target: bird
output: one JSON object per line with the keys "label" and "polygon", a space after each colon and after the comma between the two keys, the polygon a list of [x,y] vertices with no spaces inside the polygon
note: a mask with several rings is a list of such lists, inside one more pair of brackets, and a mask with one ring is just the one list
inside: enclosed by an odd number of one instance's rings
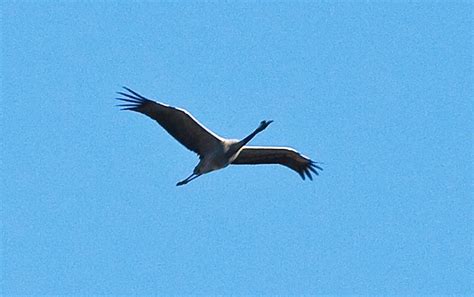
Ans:
{"label": "bird", "polygon": [[116,93],[122,97],[115,98],[121,102],[117,106],[124,110],[137,112],[145,115],[156,121],[160,125],[173,137],[184,146],[198,155],[200,160],[190,175],[176,184],[176,186],[182,186],[204,174],[232,165],[281,164],[297,172],[304,181],[306,176],[312,181],[311,172],[317,175],[323,170],[320,166],[321,162],[316,162],[289,147],[246,146],[257,134],[264,131],[274,120],[262,120],[257,128],[247,136],[240,140],[222,138],[203,125],[186,110],[161,103],[147,98],[129,88],[124,86],[123,90]]}

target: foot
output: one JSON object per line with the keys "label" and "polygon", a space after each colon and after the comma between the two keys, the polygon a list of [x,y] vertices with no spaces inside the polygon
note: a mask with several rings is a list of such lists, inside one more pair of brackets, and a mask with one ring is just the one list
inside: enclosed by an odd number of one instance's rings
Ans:
{"label": "foot", "polygon": [[184,185],[200,176],[200,174],[192,173],[191,175],[184,180],[181,181],[176,184],[176,186],[179,186]]}
{"label": "foot", "polygon": [[178,186],[179,186],[187,184],[189,182],[186,180],[182,180],[184,181],[180,181],[175,185]]}

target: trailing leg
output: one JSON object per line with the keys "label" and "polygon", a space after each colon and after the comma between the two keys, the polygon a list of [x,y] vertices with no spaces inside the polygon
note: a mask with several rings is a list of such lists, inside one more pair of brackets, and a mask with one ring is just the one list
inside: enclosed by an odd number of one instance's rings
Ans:
{"label": "trailing leg", "polygon": [[200,174],[193,173],[185,179],[181,181],[180,181],[175,185],[178,186],[184,185],[200,176]]}

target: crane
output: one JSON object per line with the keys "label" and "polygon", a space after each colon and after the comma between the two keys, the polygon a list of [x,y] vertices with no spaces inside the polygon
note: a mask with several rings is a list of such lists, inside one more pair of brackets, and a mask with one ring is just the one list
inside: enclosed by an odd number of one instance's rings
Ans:
{"label": "crane", "polygon": [[267,147],[247,146],[251,139],[268,127],[274,121],[268,120],[261,121],[258,127],[251,133],[241,140],[226,139],[219,136],[208,129],[184,109],[174,107],[148,99],[127,87],[123,87],[128,93],[120,91],[116,93],[124,97],[116,98],[122,102],[118,106],[123,110],[128,110],[144,114],[157,122],[174,138],[188,149],[198,154],[200,161],[189,176],[175,185],[179,186],[184,185],[202,175],[225,167],[231,164],[239,165],[258,164],[281,164],[297,172],[303,180],[307,177],[312,180],[311,172],[319,176],[318,170],[324,170],[315,162],[290,147]]}

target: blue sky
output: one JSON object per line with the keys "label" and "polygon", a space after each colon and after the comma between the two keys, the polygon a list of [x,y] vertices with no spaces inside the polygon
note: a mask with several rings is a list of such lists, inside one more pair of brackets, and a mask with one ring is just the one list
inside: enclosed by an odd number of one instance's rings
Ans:
{"label": "blue sky", "polygon": [[[473,215],[472,4],[464,3],[272,3],[238,2],[223,4],[208,2],[190,4],[112,1],[97,3],[3,1],[2,5],[1,68],[2,197],[1,294],[115,294],[152,295],[191,294],[362,294],[473,294]],[[312,182],[303,180],[294,172],[280,166],[233,166],[204,176],[181,188],[174,184],[191,173],[198,160],[154,122],[141,115],[117,110],[113,97],[123,84],[146,96],[187,110],[220,136],[239,139],[254,129],[263,118],[275,122],[251,142],[255,145],[287,145],[324,164],[324,172]]]}

